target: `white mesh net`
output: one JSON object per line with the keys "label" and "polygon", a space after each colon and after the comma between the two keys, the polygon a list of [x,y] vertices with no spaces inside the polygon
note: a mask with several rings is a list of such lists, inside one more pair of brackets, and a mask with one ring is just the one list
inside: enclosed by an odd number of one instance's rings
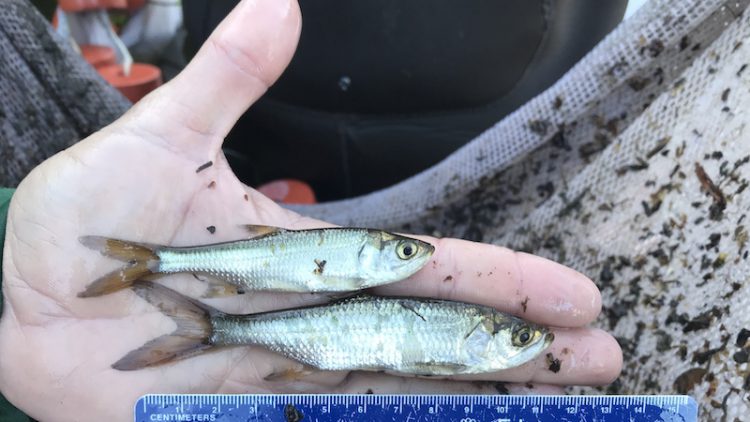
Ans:
{"label": "white mesh net", "polygon": [[391,188],[358,198],[296,209],[302,213],[340,224],[393,228],[486,241],[546,256],[591,275],[602,291],[604,310],[597,324],[615,334],[624,349],[624,374],[606,391],[621,394],[688,393],[700,400],[702,420],[740,420],[750,413],[750,372],[748,362],[750,318],[745,280],[748,275],[746,213],[749,203],[750,137],[750,39],[750,15],[744,12],[750,0],[725,2],[713,0],[653,0],[617,28],[559,82],[433,168]]}

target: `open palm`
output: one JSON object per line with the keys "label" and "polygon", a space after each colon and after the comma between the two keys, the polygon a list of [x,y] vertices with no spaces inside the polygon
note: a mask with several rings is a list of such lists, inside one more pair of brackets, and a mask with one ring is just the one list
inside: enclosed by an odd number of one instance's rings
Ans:
{"label": "open palm", "polygon": [[[292,56],[300,29],[299,9],[294,0],[243,1],[216,31],[188,67],[178,77],[143,100],[118,121],[41,165],[20,184],[10,208],[4,256],[4,311],[0,325],[0,389],[7,398],[35,418],[43,420],[129,420],[135,399],[144,393],[329,392],[496,392],[492,385],[462,381],[479,380],[537,384],[533,392],[558,391],[543,385],[600,384],[610,382],[619,372],[622,358],[618,344],[607,333],[582,327],[595,319],[601,304],[598,291],[590,280],[574,271],[543,259],[494,246],[449,239],[427,239],[437,246],[434,257],[425,268],[406,281],[374,290],[376,294],[428,296],[486,304],[544,324],[560,327],[550,353],[562,363],[556,372],[545,355],[517,369],[458,380],[432,380],[365,373],[315,373],[295,381],[267,381],[263,378],[297,365],[293,362],[254,346],[226,349],[164,366],[129,372],[114,371],[110,365],[147,341],[172,330],[175,324],[128,290],[102,297],[82,299],[76,296],[90,281],[121,265],[83,247],[78,240],[81,235],[100,235],[161,244],[194,245],[243,238],[242,224],[263,224],[296,229],[326,225],[285,210],[237,180],[221,153],[221,142],[234,123],[280,74]],[[313,295],[252,293],[236,297],[213,299],[209,303],[228,312],[246,313],[294,306],[322,299]],[[193,296],[201,291],[202,283],[187,274],[164,278],[163,283]]]}

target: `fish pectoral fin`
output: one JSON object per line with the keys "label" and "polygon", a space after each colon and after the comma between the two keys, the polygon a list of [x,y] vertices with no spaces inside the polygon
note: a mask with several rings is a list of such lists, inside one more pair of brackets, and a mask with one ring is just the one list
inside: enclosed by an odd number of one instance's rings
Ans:
{"label": "fish pectoral fin", "polygon": [[226,281],[212,277],[206,276],[200,276],[196,274],[193,274],[196,279],[207,284],[207,288],[200,297],[205,299],[214,298],[229,297],[244,294],[245,292],[243,289]]}
{"label": "fish pectoral fin", "polygon": [[364,289],[370,287],[372,287],[367,285],[368,281],[366,278],[361,277],[354,279],[355,286],[359,288],[360,289]]}
{"label": "fish pectoral fin", "polygon": [[285,382],[298,381],[316,373],[320,373],[320,370],[304,364],[299,364],[290,367],[272,372],[263,378],[264,380],[270,382]]}
{"label": "fish pectoral fin", "polygon": [[351,293],[355,294],[372,286],[367,285],[367,280],[359,278],[332,276],[322,276],[316,272],[315,275],[305,280],[305,285],[309,287],[312,292],[317,292],[321,293],[325,292],[337,295],[341,293],[347,294]]}
{"label": "fish pectoral fin", "polygon": [[269,235],[285,231],[287,229],[271,226],[247,224],[249,225],[242,225],[248,233],[248,238],[251,239],[258,238]]}
{"label": "fish pectoral fin", "polygon": [[467,365],[455,363],[456,362],[419,362],[408,365],[408,371],[413,374],[419,376],[440,376],[455,375],[463,373],[468,369]]}

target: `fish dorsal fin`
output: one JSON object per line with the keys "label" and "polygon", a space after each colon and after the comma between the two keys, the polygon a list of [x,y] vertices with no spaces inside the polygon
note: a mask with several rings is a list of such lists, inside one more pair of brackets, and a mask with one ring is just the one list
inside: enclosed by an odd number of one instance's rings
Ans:
{"label": "fish dorsal fin", "polygon": [[249,224],[243,226],[247,232],[250,239],[263,237],[269,235],[274,234],[285,231],[287,230],[282,228],[277,227],[262,225],[255,225]]}

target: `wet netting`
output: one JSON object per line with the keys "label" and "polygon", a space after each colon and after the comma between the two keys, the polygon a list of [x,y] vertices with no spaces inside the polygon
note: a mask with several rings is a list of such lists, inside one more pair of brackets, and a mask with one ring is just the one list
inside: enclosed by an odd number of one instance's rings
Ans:
{"label": "wet netting", "polygon": [[0,186],[16,186],[28,172],[47,158],[113,121],[129,108],[130,103],[102,79],[97,74],[72,48],[54,34],[51,26],[27,0],[3,0],[0,9]]}
{"label": "wet netting", "polygon": [[603,293],[603,313],[596,324],[614,334],[624,350],[623,376],[603,391],[614,394],[648,394],[687,393],[700,400],[702,420],[740,420],[750,414],[748,365],[750,329],[748,278],[750,139],[750,16],[746,1],[683,0],[652,0],[614,31],[553,86],[434,167],[395,186],[358,198],[297,208],[301,213],[344,225],[371,226],[490,242],[548,257],[591,275]]}

